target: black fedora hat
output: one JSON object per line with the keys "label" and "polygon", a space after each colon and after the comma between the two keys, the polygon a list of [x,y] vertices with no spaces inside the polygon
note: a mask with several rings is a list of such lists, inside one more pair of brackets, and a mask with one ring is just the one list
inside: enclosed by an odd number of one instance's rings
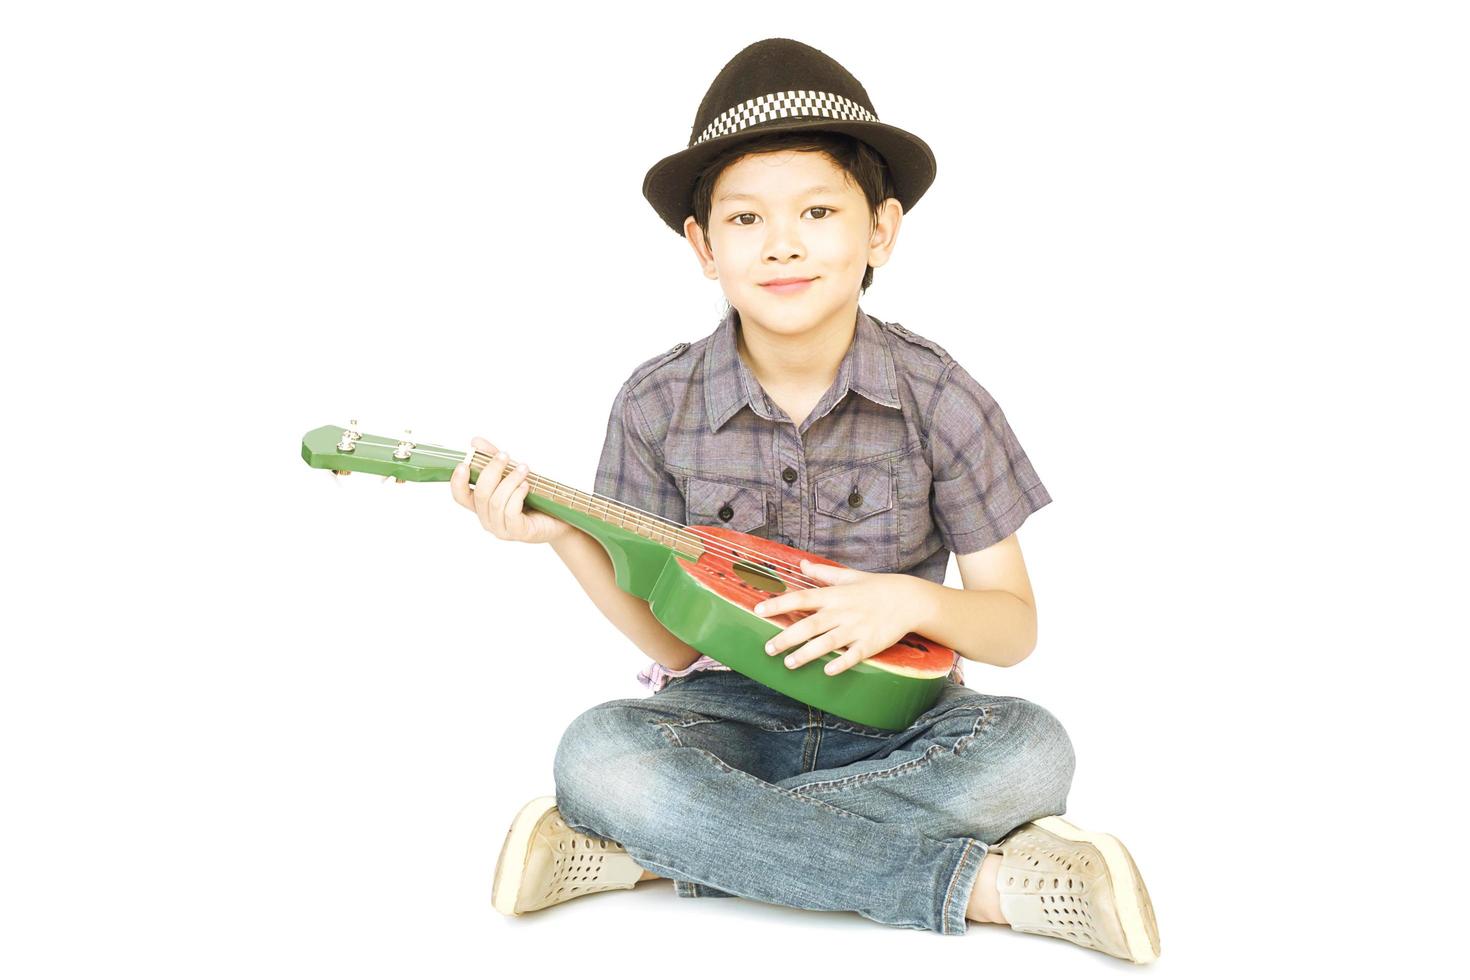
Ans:
{"label": "black fedora hat", "polygon": [[705,165],[728,147],[771,132],[810,129],[844,133],[867,143],[884,158],[894,181],[896,195],[907,214],[935,179],[936,163],[932,151],[921,138],[880,121],[864,88],[842,65],[824,53],[799,41],[783,38],[769,38],[749,45],[732,58],[717,75],[698,108],[687,148],[662,159],[649,170],[644,179],[643,194],[663,220],[682,237],[685,218],[693,213],[693,183]]}

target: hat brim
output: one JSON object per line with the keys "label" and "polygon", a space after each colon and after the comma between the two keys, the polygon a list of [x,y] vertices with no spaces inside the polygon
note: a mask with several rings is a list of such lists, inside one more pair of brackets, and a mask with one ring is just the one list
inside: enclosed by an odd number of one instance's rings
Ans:
{"label": "hat brim", "polygon": [[810,129],[842,133],[862,140],[884,157],[894,181],[895,195],[907,214],[934,181],[937,167],[933,152],[921,138],[886,123],[824,118],[786,120],[750,128],[741,132],[711,139],[663,158],[648,171],[643,182],[643,193],[658,215],[677,233],[683,236],[685,219],[693,213],[693,184],[700,172],[713,158],[730,147],[774,132]]}

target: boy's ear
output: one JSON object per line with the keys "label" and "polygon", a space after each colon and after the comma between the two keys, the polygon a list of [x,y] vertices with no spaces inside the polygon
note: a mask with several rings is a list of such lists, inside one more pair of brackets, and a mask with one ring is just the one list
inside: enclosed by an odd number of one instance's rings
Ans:
{"label": "boy's ear", "polygon": [[696,256],[706,277],[713,280],[718,280],[718,273],[708,244],[694,216],[690,215],[685,218],[684,226],[685,236]]}
{"label": "boy's ear", "polygon": [[875,268],[886,264],[891,257],[903,216],[903,205],[897,198],[888,198],[880,206],[870,240],[868,265]]}

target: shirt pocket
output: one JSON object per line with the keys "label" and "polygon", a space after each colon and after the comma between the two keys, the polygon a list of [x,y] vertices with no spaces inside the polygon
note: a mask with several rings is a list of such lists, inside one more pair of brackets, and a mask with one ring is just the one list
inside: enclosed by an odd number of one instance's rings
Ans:
{"label": "shirt pocket", "polygon": [[895,463],[891,458],[863,464],[824,474],[815,479],[814,552],[846,566],[872,571],[887,572],[897,568],[899,511],[895,505],[896,490]]}
{"label": "shirt pocket", "polygon": [[690,476],[685,492],[686,506],[686,524],[693,525],[723,527],[749,534],[766,524],[768,519],[766,491],[733,483]]}

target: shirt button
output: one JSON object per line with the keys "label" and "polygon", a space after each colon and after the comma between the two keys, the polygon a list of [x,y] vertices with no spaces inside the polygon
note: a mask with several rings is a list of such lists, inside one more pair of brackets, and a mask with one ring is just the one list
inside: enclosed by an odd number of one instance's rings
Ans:
{"label": "shirt button", "polygon": [[727,504],[720,509],[718,515],[722,521],[728,522],[733,517],[733,509]]}
{"label": "shirt button", "polygon": [[783,480],[789,484],[794,482],[798,476],[797,472],[793,467],[787,466],[782,473]]}
{"label": "shirt button", "polygon": [[862,497],[860,493],[855,490],[849,495],[848,503],[850,507],[856,508],[860,506],[862,502]]}

